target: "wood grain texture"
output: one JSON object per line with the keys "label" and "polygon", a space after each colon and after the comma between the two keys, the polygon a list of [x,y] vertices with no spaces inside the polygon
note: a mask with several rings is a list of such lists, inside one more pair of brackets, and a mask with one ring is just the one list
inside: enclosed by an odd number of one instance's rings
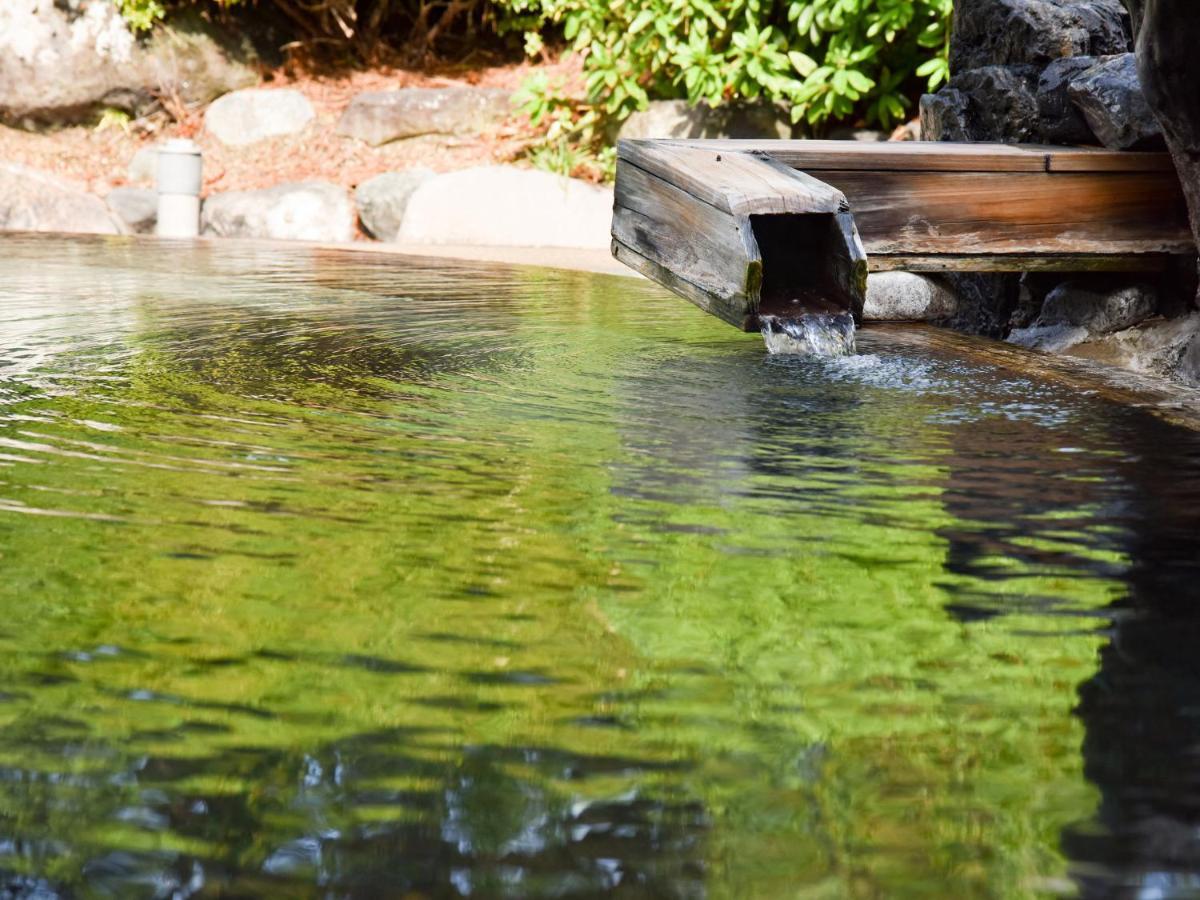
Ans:
{"label": "wood grain texture", "polygon": [[754,331],[756,317],[754,313],[735,303],[726,303],[715,297],[711,293],[681,277],[660,263],[648,258],[614,237],[611,246],[613,257],[651,280],[693,303],[707,312],[743,331]]}
{"label": "wood grain texture", "polygon": [[748,219],[723,212],[676,187],[624,161],[619,161],[612,236],[623,244],[674,273],[681,278],[713,295],[716,301],[741,314],[755,310],[761,278],[761,258]]}
{"label": "wood grain texture", "polygon": [[1170,264],[1171,256],[1159,254],[1123,255],[1009,255],[995,254],[973,255],[895,255],[875,254],[868,257],[869,272],[903,271],[928,273],[933,272],[1102,272],[1125,273],[1158,273],[1166,271]]}
{"label": "wood grain texture", "polygon": [[1168,153],[1123,152],[1094,148],[1068,148],[1052,146],[980,143],[820,141],[798,140],[681,140],[655,140],[656,144],[718,152],[765,153],[787,166],[809,172],[832,170],[978,172],[1174,172],[1174,167]]}
{"label": "wood grain texture", "polygon": [[723,212],[736,216],[795,213],[834,213],[845,210],[846,202],[841,193],[820,181],[768,157],[729,151],[713,151],[706,147],[697,148],[675,142],[655,141],[620,141],[618,158],[663,180]]}
{"label": "wood grain texture", "polygon": [[1062,254],[1076,255],[1097,254],[1194,253],[1180,190],[1175,177],[1157,173],[983,173],[824,171],[821,175],[847,195],[867,254],[903,255]]}

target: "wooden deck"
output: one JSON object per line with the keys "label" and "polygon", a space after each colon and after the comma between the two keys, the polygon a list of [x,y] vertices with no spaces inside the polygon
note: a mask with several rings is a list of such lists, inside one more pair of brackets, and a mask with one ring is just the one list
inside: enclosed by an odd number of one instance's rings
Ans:
{"label": "wooden deck", "polygon": [[614,256],[739,328],[757,329],[757,315],[820,302],[859,313],[868,271],[1160,271],[1172,256],[1195,254],[1183,196],[1169,155],[1079,148],[904,142],[623,140],[618,151],[617,189],[612,232]]}

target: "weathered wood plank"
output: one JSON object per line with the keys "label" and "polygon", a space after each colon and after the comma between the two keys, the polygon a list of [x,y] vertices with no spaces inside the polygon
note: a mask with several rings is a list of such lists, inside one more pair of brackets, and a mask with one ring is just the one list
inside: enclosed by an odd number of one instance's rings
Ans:
{"label": "weathered wood plank", "polygon": [[1180,190],[1174,177],[1158,173],[981,173],[824,171],[821,176],[843,191],[849,200],[867,254],[911,255],[1052,254],[1097,254],[1194,253]]}
{"label": "weathered wood plank", "polygon": [[723,302],[708,291],[688,281],[661,264],[644,256],[614,237],[611,247],[613,257],[653,281],[690,301],[705,311],[743,331],[753,331],[756,319],[755,314],[738,305]]}
{"label": "weathered wood plank", "polygon": [[1079,272],[1156,273],[1165,271],[1170,265],[1171,256],[1162,254],[1120,255],[1085,255],[1049,254],[1030,255],[1008,254],[958,255],[939,254],[931,255],[895,255],[875,254],[868,257],[868,267],[870,272],[902,271],[917,272]]}
{"label": "weathered wood plank", "polygon": [[663,180],[719,210],[732,215],[834,213],[846,210],[845,198],[827,184],[767,157],[728,151],[722,152],[664,141],[620,141],[618,158]]}
{"label": "weathered wood plank", "polygon": [[758,291],[761,281],[761,258],[748,219],[724,212],[625,161],[619,161],[612,234],[621,243],[709,293],[738,316],[753,313],[758,301]]}
{"label": "weathered wood plank", "polygon": [[1067,148],[1054,146],[921,142],[878,142],[779,140],[680,140],[655,140],[656,144],[720,152],[765,153],[787,166],[809,172],[832,170],[978,172],[1174,172],[1173,164],[1168,154],[1152,152],[1121,152],[1095,148]]}

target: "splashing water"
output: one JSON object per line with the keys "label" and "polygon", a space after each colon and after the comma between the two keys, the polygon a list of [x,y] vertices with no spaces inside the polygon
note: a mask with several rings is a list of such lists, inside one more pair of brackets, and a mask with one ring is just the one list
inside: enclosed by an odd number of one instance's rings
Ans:
{"label": "splashing water", "polygon": [[825,357],[835,357],[852,355],[856,352],[854,319],[849,313],[835,314],[809,313],[794,317],[760,316],[761,329],[769,354],[807,355]]}

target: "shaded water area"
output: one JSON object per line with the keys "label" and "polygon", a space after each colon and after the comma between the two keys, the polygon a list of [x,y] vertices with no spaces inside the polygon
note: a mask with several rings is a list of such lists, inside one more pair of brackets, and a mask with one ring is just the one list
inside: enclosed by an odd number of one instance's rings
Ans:
{"label": "shaded water area", "polygon": [[1140,407],[1118,403],[1085,376],[1029,375],[1022,352],[985,356],[980,342],[866,328],[855,357],[827,360],[768,357],[757,335],[743,335],[639,280],[314,251],[11,238],[0,240],[0,610],[0,894],[17,897],[324,896],[928,897],[1197,896],[1200,880],[1200,436]]}

